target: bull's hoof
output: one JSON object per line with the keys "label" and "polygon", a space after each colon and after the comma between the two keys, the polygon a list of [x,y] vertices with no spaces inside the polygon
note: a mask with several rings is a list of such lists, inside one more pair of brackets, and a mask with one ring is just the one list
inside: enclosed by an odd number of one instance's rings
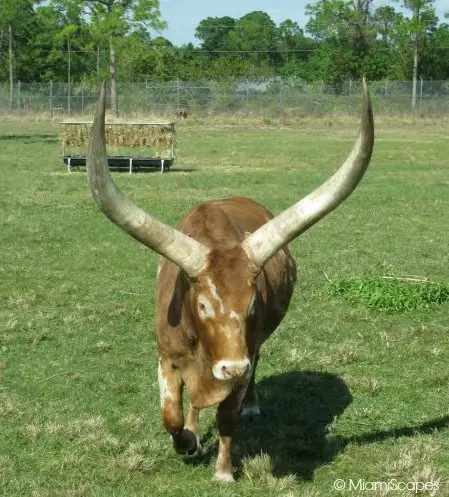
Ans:
{"label": "bull's hoof", "polygon": [[200,441],[200,437],[198,436],[196,436],[196,444],[197,442],[196,448],[197,449],[192,452],[188,452],[187,455],[188,457],[192,457],[196,456],[200,454],[202,450],[202,447]]}
{"label": "bull's hoof", "polygon": [[225,484],[234,483],[235,481],[234,477],[233,477],[232,473],[216,472],[213,477],[213,481],[220,484]]}
{"label": "bull's hoof", "polygon": [[187,429],[185,429],[173,436],[173,445],[175,450],[178,454],[191,456],[191,455],[195,454],[198,448],[197,438],[193,432]]}

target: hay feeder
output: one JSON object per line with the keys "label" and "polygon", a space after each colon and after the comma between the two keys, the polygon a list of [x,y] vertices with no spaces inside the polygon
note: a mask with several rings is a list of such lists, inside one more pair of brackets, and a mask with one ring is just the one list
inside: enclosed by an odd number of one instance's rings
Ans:
{"label": "hay feeder", "polygon": [[[175,135],[175,122],[110,122],[105,125],[107,148],[107,159],[109,167],[119,170],[126,170],[130,173],[143,168],[160,168],[160,172],[166,171],[174,163]],[[62,153],[63,161],[70,173],[74,167],[79,168],[86,165],[86,154],[92,122],[78,121],[65,121],[60,123],[60,137],[62,145]]]}

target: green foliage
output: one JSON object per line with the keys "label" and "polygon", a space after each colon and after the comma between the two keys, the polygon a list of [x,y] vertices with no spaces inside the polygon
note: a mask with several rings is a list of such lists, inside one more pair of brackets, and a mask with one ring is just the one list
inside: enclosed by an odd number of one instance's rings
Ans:
{"label": "green foliage", "polygon": [[[222,17],[208,17],[200,21],[195,31],[195,35],[201,42],[201,48],[208,53],[215,51],[230,50],[231,48],[231,41],[229,37],[230,32],[235,28],[235,19],[228,16]],[[211,56],[220,57],[219,53],[213,54],[212,52]]]}
{"label": "green foliage", "polygon": [[9,29],[11,29],[12,35],[12,52],[13,56],[12,65],[15,79],[30,77],[35,74],[32,65],[33,57],[36,52],[34,44],[34,38],[38,33],[38,26],[36,25],[33,7],[34,2],[30,0],[2,0],[0,3],[0,81],[9,79]]}
{"label": "green foliage", "polygon": [[71,81],[99,81],[108,76],[110,40],[117,55],[117,79],[122,81],[149,78],[165,80],[182,79],[200,81],[206,79],[228,80],[237,78],[266,79],[278,76],[299,78],[310,82],[321,81],[338,85],[349,79],[360,79],[362,74],[373,80],[409,80],[411,76],[415,36],[419,35],[419,78],[439,80],[448,78],[449,24],[440,24],[432,8],[432,0],[412,0],[402,3],[410,11],[408,16],[389,6],[377,6],[370,0],[320,0],[307,6],[306,11],[308,18],[304,31],[293,19],[285,19],[277,25],[265,11],[254,11],[237,18],[228,16],[208,17],[200,21],[194,32],[200,46],[187,45],[175,46],[163,37],[153,37],[151,30],[164,28],[158,0],[55,0],[40,3],[29,0],[4,0],[0,5],[0,81],[8,81],[8,26],[11,21],[13,30],[14,74],[16,82],[67,81],[70,43]]}
{"label": "green foliage", "polygon": [[449,281],[429,281],[425,279],[414,277],[397,277],[387,267],[383,272],[378,269],[365,272],[357,276],[349,276],[331,280],[328,285],[328,289],[331,295],[342,297],[353,305],[361,304],[369,309],[387,313],[399,313],[409,311],[421,311],[428,310],[437,305],[449,302]]}

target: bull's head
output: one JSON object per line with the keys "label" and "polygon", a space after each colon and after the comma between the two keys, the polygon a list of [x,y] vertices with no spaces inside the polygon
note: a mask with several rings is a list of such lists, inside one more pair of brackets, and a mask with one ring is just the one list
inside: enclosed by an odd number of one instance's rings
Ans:
{"label": "bull's head", "polygon": [[253,315],[257,300],[256,279],[267,261],[292,240],[338,206],[355,188],[360,181],[370,161],[374,140],[374,129],[371,103],[367,86],[363,80],[363,107],[360,131],[355,146],[339,170],[323,184],[307,196],[263,225],[240,242],[212,249],[207,245],[184,233],[163,223],[139,208],[122,194],[113,181],[107,163],[104,127],[105,105],[104,86],[102,89],[91,134],[87,161],[89,181],[93,196],[101,210],[116,224],[146,246],[157,252],[181,268],[189,283],[190,308],[195,310],[192,317],[200,340],[204,343],[211,356],[214,376],[222,381],[246,375],[250,369],[250,361],[253,351],[249,350],[246,335],[247,324],[252,319],[258,319]]}
{"label": "bull's head", "polygon": [[251,366],[250,357],[254,357],[254,350],[249,349],[254,346],[251,340],[247,340],[247,326],[255,317],[255,308],[257,304],[257,295],[256,280],[260,270],[249,258],[241,246],[237,245],[224,250],[214,249],[209,254],[210,263],[207,270],[201,273],[191,281],[189,295],[192,311],[192,316],[198,336],[209,356],[212,366],[212,372],[216,379],[223,380],[230,380],[237,379],[248,374]]}

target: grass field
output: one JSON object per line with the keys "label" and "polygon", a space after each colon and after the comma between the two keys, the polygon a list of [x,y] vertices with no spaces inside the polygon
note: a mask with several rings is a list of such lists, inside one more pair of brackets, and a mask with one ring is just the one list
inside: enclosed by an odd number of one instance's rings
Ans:
{"label": "grass field", "polygon": [[[299,268],[299,281],[288,316],[264,349],[257,375],[262,415],[257,421],[241,423],[235,438],[233,454],[238,482],[223,488],[211,482],[217,447],[213,408],[202,412],[203,454],[193,460],[176,456],[160,421],[154,318],[154,292],[157,256],[129,238],[102,216],[92,201],[84,173],[68,174],[61,164],[56,123],[0,122],[0,495],[10,497],[277,496],[416,495],[410,482],[431,482],[426,495],[449,496],[449,302],[414,312],[380,312],[332,295],[327,282],[372,270],[445,282],[449,281],[449,150],[446,126],[384,126],[377,130],[374,159],[361,185],[345,204],[292,244]],[[273,127],[185,126],[179,128],[177,166],[169,174],[115,174],[118,185],[140,205],[172,225],[197,201],[238,194],[254,198],[278,213],[322,182],[343,161],[355,138],[354,126],[302,129]],[[337,478],[347,484],[344,492],[333,488]],[[394,490],[395,481],[408,485],[409,490]],[[372,482],[390,482],[390,492]]]}

